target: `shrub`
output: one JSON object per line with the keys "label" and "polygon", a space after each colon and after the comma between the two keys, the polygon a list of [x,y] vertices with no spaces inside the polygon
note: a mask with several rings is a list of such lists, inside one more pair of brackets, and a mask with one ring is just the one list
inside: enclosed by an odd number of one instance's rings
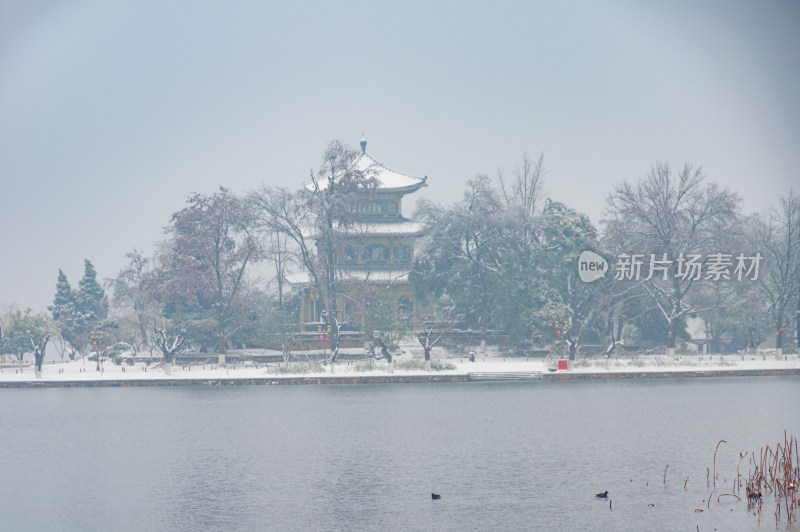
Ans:
{"label": "shrub", "polygon": [[[396,364],[396,368],[402,370],[425,370],[425,362],[422,360],[410,360]],[[452,370],[456,369],[455,364],[433,360],[431,360],[431,370],[435,371]]]}
{"label": "shrub", "polygon": [[317,363],[312,363],[306,364],[300,363],[302,364],[282,365],[277,366],[276,373],[281,374],[298,374],[319,373],[323,372],[321,364]]}

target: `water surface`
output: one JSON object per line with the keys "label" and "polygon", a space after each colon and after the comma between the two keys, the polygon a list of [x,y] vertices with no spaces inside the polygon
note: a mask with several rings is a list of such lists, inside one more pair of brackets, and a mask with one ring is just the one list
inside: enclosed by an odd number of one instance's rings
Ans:
{"label": "water surface", "polygon": [[[775,530],[774,501],[759,523],[744,504],[718,494],[731,491],[739,453],[784,441],[784,430],[800,436],[800,380],[796,377],[760,377],[575,382],[195,387],[2,390],[0,445],[0,511],[4,530],[229,530],[697,530]],[[712,468],[714,447],[724,438],[717,458],[718,486],[708,507],[707,467]],[[595,498],[594,493],[607,490],[612,503]],[[783,517],[777,530],[790,530]],[[434,490],[443,500],[430,501]]]}

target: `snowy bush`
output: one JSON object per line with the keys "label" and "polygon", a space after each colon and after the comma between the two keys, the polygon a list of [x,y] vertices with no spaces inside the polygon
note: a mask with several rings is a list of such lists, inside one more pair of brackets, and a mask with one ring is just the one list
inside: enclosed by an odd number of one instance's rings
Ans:
{"label": "snowy bush", "polygon": [[323,372],[322,366],[318,363],[312,363],[308,364],[280,365],[276,367],[276,373],[281,374],[298,374],[319,373]]}
{"label": "snowy bush", "polygon": [[377,367],[374,362],[371,360],[365,363],[356,363],[353,367],[354,372],[366,372],[375,370]]}
{"label": "snowy bush", "polygon": [[[425,370],[425,362],[422,360],[410,360],[396,364],[396,368],[400,370]],[[458,368],[453,364],[434,360],[431,360],[431,365],[430,369],[433,371],[454,370]]]}

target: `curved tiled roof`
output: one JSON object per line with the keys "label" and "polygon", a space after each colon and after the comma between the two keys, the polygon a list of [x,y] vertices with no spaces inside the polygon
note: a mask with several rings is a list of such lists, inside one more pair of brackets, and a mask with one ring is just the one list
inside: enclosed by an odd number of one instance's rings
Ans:
{"label": "curved tiled roof", "polygon": [[[404,284],[408,283],[408,276],[410,272],[408,269],[402,270],[393,269],[379,270],[357,269],[354,268],[340,272],[339,282],[354,281],[381,283]],[[305,285],[311,283],[311,278],[307,272],[298,272],[286,276],[287,283],[294,285]]]}
{"label": "curved tiled roof", "polygon": [[369,177],[374,177],[378,183],[378,190],[386,192],[402,192],[406,193],[415,191],[425,184],[427,177],[420,177],[397,171],[381,163],[364,151],[356,160],[354,164],[355,168]]}
{"label": "curved tiled roof", "polygon": [[420,236],[425,232],[426,226],[422,223],[403,220],[401,221],[389,221],[385,222],[381,221],[355,222],[345,226],[335,227],[335,230],[341,234],[352,235],[391,236]]}
{"label": "curved tiled roof", "polygon": [[[408,278],[409,270],[398,270],[394,269],[378,270],[358,269],[354,269],[346,270],[339,273],[339,281],[343,282],[350,281],[357,281],[373,283],[382,283],[403,284],[408,283]],[[311,276],[306,272],[297,272],[286,276],[286,280],[289,284],[296,285],[306,285],[311,284]]]}
{"label": "curved tiled roof", "polygon": [[349,281],[371,282],[385,284],[385,283],[398,284],[404,284],[408,283],[409,270],[378,270],[354,269],[342,272],[342,281]]}
{"label": "curved tiled roof", "polygon": [[[354,162],[353,167],[364,174],[367,178],[375,178],[378,184],[377,190],[383,192],[410,193],[415,191],[424,186],[427,180],[427,176],[419,177],[392,169],[378,161],[366,152],[366,142],[362,142],[362,152]],[[310,191],[314,191],[314,184],[310,183],[306,185],[306,189]]]}

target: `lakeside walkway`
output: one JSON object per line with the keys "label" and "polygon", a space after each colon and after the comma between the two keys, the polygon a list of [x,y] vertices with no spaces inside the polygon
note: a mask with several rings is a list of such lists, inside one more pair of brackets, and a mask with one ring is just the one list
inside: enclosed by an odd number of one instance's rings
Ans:
{"label": "lakeside walkway", "polygon": [[438,360],[451,368],[438,371],[426,371],[422,369],[402,369],[402,359],[391,372],[388,363],[349,362],[336,364],[332,373],[330,366],[297,364],[295,373],[274,364],[237,363],[222,367],[215,365],[173,365],[171,376],[166,376],[163,364],[123,366],[104,363],[102,374],[96,371],[96,363],[92,361],[57,362],[44,364],[42,379],[36,379],[31,364],[5,364],[0,367],[0,388],[86,387],[186,386],[313,384],[359,384],[486,381],[520,380],[543,381],[599,380],[642,378],[680,378],[800,375],[800,361],[797,355],[787,355],[778,360],[773,353],[753,355],[682,355],[674,359],[659,355],[607,359],[603,357],[578,360],[571,371],[552,371],[555,361],[551,359],[492,356],[477,356],[474,363],[465,358],[448,358]]}

